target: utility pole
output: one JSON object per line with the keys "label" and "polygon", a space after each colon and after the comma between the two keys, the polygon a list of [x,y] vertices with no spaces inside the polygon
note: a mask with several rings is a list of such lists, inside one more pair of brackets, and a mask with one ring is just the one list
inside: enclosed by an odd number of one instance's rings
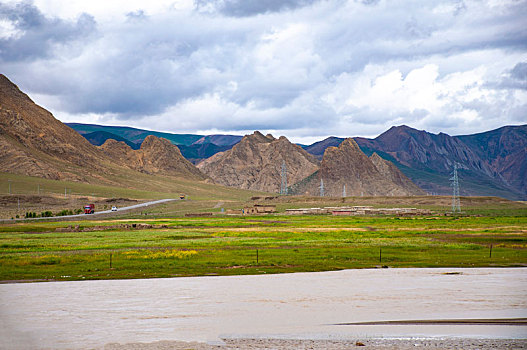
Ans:
{"label": "utility pole", "polygon": [[324,195],[324,183],[322,178],[321,177],[320,188],[320,196],[323,197]]}
{"label": "utility pole", "polygon": [[286,195],[288,194],[287,177],[287,167],[284,159],[281,168],[281,181],[280,194],[282,195]]}
{"label": "utility pole", "polygon": [[459,187],[459,183],[457,171],[457,163],[454,164],[454,169],[452,178],[450,178],[452,189],[453,187],[452,204],[452,213],[459,212],[461,212],[460,208]]}
{"label": "utility pole", "polygon": [[346,186],[344,183],[343,188],[342,197],[346,197]]}

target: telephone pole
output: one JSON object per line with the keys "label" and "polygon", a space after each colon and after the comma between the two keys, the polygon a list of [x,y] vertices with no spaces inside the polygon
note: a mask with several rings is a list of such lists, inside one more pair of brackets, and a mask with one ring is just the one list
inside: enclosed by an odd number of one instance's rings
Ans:
{"label": "telephone pole", "polygon": [[324,195],[324,184],[323,179],[321,179],[320,186],[320,196],[323,197]]}

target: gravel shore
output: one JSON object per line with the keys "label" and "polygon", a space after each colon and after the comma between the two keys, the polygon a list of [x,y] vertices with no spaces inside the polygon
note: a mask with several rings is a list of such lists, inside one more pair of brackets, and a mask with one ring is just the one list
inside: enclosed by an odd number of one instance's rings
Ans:
{"label": "gravel shore", "polygon": [[429,350],[444,349],[488,350],[493,349],[527,349],[527,339],[485,339],[451,338],[444,339],[434,338],[424,339],[420,338],[412,339],[397,339],[375,338],[348,340],[326,340],[270,339],[266,338],[250,339],[223,339],[223,345],[212,345],[204,343],[192,342],[164,341],[149,343],[108,344],[101,349],[104,350],[193,350],[222,350],[237,349],[241,350],[274,349],[283,349],[287,350],[298,349],[326,349],[330,350],[343,349],[380,349],[385,350],[394,349],[403,350],[421,348],[425,348]]}

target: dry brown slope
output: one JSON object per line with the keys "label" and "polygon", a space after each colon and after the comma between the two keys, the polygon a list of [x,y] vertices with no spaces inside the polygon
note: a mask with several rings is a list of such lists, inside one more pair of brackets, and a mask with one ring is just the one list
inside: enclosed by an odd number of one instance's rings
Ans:
{"label": "dry brown slope", "polygon": [[342,196],[344,188],[347,196],[399,196],[416,195],[424,193],[417,186],[413,187],[406,183],[397,169],[397,173],[387,161],[375,159],[376,164],[362,152],[353,139],[348,138],[337,147],[329,147],[325,150],[321,164],[318,172],[296,184],[292,188],[294,193],[299,194],[318,195],[320,192],[321,180],[323,180],[324,196]]}
{"label": "dry brown slope", "polygon": [[244,136],[242,140],[231,149],[213,156],[198,164],[199,169],[212,178],[215,183],[245,189],[269,192],[279,192],[281,183],[281,171],[282,163],[285,162],[287,169],[288,183],[295,183],[316,171],[318,167],[318,162],[315,157],[308,153],[299,146],[293,144],[283,136],[277,139],[270,135],[265,136],[256,130],[253,134]]}
{"label": "dry brown slope", "polygon": [[179,176],[201,180],[203,180],[207,177],[202,173],[191,163],[183,157],[178,147],[174,145],[168,140],[151,135],[149,135],[143,142],[139,150],[134,150],[123,142],[117,141],[109,138],[101,147],[105,154],[111,158],[119,162],[120,165],[149,174],[161,174],[166,175]]}
{"label": "dry brown slope", "polygon": [[377,169],[384,177],[408,192],[413,195],[425,195],[426,193],[415,184],[407,177],[391,162],[382,158],[378,154],[374,152],[369,158],[374,165]]}
{"label": "dry brown slope", "polygon": [[122,184],[122,179],[133,177],[134,172],[129,169],[140,170],[145,173],[178,176],[190,179],[201,180],[205,178],[196,168],[182,157],[178,148],[166,140],[161,140],[152,136],[143,146],[138,159],[141,166],[131,167],[120,151],[108,152],[109,145],[105,152],[100,148],[92,145],[78,133],[53,117],[51,113],[36,104],[4,75],[0,75],[0,171],[5,172],[61,180],[69,180],[87,182],[101,182],[109,184]]}
{"label": "dry brown slope", "polygon": [[4,75],[0,75],[0,147],[2,151],[0,166],[0,171],[10,172],[56,179],[62,179],[81,180],[82,169],[94,169],[102,172],[100,158],[103,154],[99,151],[80,135],[53,117],[51,113],[36,104]]}

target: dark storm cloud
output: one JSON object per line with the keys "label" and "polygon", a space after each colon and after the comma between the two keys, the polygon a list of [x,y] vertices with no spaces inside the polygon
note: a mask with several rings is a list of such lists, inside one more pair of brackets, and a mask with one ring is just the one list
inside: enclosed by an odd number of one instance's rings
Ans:
{"label": "dark storm cloud", "polygon": [[267,1],[259,0],[196,0],[195,2],[197,9],[202,9],[210,6],[217,11],[227,16],[239,17],[254,16],[254,15],[277,12],[299,8],[310,5],[321,0],[265,0]]}
{"label": "dark storm cloud", "polygon": [[13,26],[15,32],[12,36],[0,38],[0,60],[5,61],[14,61],[29,60],[48,57],[54,54],[53,50],[56,45],[67,44],[73,41],[80,40],[84,40],[94,32],[96,28],[96,24],[94,18],[88,14],[83,14],[74,22],[67,21],[56,18],[50,18],[43,15],[37,7],[30,3],[26,2],[15,4],[4,4],[0,3],[0,19],[9,23]]}

